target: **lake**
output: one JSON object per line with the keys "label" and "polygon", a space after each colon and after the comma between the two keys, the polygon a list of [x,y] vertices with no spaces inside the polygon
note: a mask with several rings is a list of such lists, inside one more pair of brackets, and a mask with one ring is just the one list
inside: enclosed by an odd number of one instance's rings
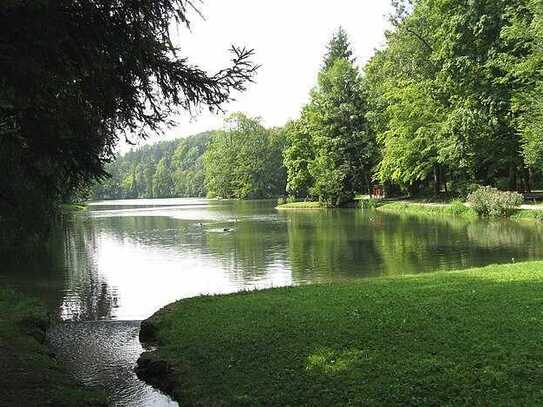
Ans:
{"label": "lake", "polygon": [[223,201],[196,199],[95,201],[88,212],[69,217],[54,234],[46,249],[30,254],[16,254],[3,259],[4,266],[0,273],[0,283],[39,298],[60,321],[49,333],[50,346],[77,378],[87,384],[105,386],[113,405],[132,406],[176,406],[169,398],[138,380],[132,370],[142,349],[138,339],[139,322],[172,301],[204,294],[215,294],[282,286],[341,281],[378,276],[388,276],[450,270],[496,263],[517,262],[543,258],[543,225],[508,221],[472,221],[459,218],[412,216],[352,209],[277,211],[273,201]]}

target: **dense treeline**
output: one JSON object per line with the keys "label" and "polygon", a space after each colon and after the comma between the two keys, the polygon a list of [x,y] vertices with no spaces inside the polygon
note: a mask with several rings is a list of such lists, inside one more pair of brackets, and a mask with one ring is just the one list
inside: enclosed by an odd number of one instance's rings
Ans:
{"label": "dense treeline", "polygon": [[238,113],[228,117],[225,130],[208,132],[173,141],[163,142],[133,150],[121,156],[105,168],[112,176],[104,182],[95,185],[91,194],[92,198],[99,199],[197,197],[219,197],[241,199],[251,198],[255,199],[277,197],[284,193],[286,181],[286,174],[282,161],[282,153],[285,147],[284,133],[279,129],[267,129],[262,126],[259,119]]}
{"label": "dense treeline", "polygon": [[206,195],[207,191],[205,187],[202,158],[212,137],[213,131],[196,135],[178,140],[162,142],[132,150],[106,166],[106,170],[110,173],[110,177],[104,182],[96,184],[92,190],[91,197],[95,199],[161,198],[178,197],[201,197]]}
{"label": "dense treeline", "polygon": [[400,7],[394,19],[397,28],[388,35],[388,47],[377,54],[366,67],[365,88],[370,107],[368,117],[369,123],[379,143],[381,155],[375,176],[379,181],[392,183],[417,191],[432,184],[436,192],[446,188],[461,192],[472,184],[495,185],[501,188],[528,191],[533,187],[534,176],[540,174],[542,153],[541,110],[543,63],[543,3],[539,0],[500,0],[486,1],[421,0]]}
{"label": "dense treeline", "polygon": [[333,38],[315,88],[299,119],[287,126],[289,146],[285,152],[285,164],[288,170],[288,192],[298,197],[314,197],[333,206],[351,199],[354,193],[366,191],[372,182],[384,184],[389,191],[415,193],[428,192],[464,195],[477,184],[493,185],[503,189],[530,191],[541,174],[543,153],[543,2],[539,0],[508,0],[478,1],[456,0],[395,1],[396,11],[391,19],[395,28],[387,34],[387,46],[375,54],[361,74],[355,66],[346,34],[341,29]]}
{"label": "dense treeline", "polygon": [[[368,193],[376,183],[383,185],[388,193],[445,193],[464,196],[478,185],[491,185],[499,188],[528,192],[541,180],[543,152],[543,0],[506,0],[480,1],[458,0],[394,0],[395,11],[391,17],[393,29],[387,33],[386,47],[377,52],[362,70],[357,66],[346,32],[340,28],[330,42],[315,86],[299,117],[281,129],[266,129],[256,120],[240,114],[232,116],[226,130],[215,134],[203,157],[198,178],[210,196],[234,198],[261,198],[286,194],[299,199],[317,199],[330,206],[340,206],[353,200],[356,193]],[[153,167],[154,175],[142,175],[138,178],[152,180],[134,196],[167,196],[204,195],[204,190],[176,188],[166,174],[176,177],[177,166],[172,159],[166,157]]]}
{"label": "dense treeline", "polygon": [[204,157],[205,176],[209,196],[214,197],[245,199],[250,198],[255,199],[277,197],[284,193],[286,181],[286,174],[281,157],[285,146],[284,132],[280,129],[267,129],[262,126],[259,119],[247,117],[243,114],[239,113],[231,116],[227,121],[227,130],[216,134]]}

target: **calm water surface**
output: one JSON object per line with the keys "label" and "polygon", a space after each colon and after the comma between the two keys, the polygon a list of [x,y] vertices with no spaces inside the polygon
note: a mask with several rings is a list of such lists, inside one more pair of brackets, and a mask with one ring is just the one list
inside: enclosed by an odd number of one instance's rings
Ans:
{"label": "calm water surface", "polygon": [[136,200],[97,202],[92,204],[90,212],[67,220],[47,251],[30,255],[9,256],[0,272],[0,282],[38,297],[62,320],[49,334],[50,346],[83,383],[104,386],[110,395],[113,406],[171,406],[177,403],[138,380],[133,372],[134,364],[142,350],[138,340],[139,320],[146,318],[165,305],[180,298],[278,286],[347,280],[372,276],[409,274],[543,258],[542,226],[529,223],[469,221],[446,217],[435,219],[356,210],[314,211],[275,211],[273,202],[242,202],[181,199],[177,200]]}

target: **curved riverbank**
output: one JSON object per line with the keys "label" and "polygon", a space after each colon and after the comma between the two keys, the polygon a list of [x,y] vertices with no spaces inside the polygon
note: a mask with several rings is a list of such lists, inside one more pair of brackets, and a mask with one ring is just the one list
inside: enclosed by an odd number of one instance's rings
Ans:
{"label": "curved riverbank", "polygon": [[142,356],[139,364],[140,375],[166,390],[178,400],[191,405],[415,405],[540,404],[543,400],[539,387],[543,357],[540,345],[540,333],[543,328],[541,297],[543,293],[543,262],[528,263],[485,267],[458,272],[440,273],[394,278],[378,278],[348,283],[284,288],[232,295],[189,299],[169,305],[147,321],[141,339],[158,344],[158,350]]}
{"label": "curved riverbank", "polygon": [[0,406],[23,406],[27,407],[36,406],[83,406],[94,407],[107,405],[105,398],[101,393],[81,386],[76,383],[50,353],[45,345],[46,331],[49,326],[49,319],[44,307],[35,301],[18,294],[10,290],[0,289],[0,365],[1,369],[0,380]]}

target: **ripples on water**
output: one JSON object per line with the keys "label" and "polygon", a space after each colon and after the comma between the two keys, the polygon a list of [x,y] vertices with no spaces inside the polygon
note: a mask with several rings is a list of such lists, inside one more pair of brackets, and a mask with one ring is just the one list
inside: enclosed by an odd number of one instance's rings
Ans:
{"label": "ripples on water", "polygon": [[111,398],[111,405],[126,407],[142,407],[146,406],[169,407],[178,405],[164,395],[139,380],[134,372],[133,368],[139,356],[143,350],[138,338],[139,328],[139,321],[96,321],[94,322],[66,322],[58,325],[48,333],[49,342],[53,351],[75,377],[79,381],[86,385],[93,386],[103,386],[106,392]]}
{"label": "ripples on water", "polygon": [[276,212],[273,202],[242,202],[184,199],[112,201],[93,204],[89,212],[69,220],[51,243],[51,249],[46,253],[9,259],[0,274],[0,284],[13,286],[40,299],[64,322],[50,332],[50,344],[79,379],[88,384],[105,386],[114,406],[160,406],[177,405],[168,398],[138,380],[132,370],[142,349],[137,338],[138,322],[127,322],[147,318],[163,306],[180,298],[277,286],[346,280],[371,276],[407,274],[543,258],[542,226],[529,223],[468,221],[462,219],[413,217],[356,210]]}

